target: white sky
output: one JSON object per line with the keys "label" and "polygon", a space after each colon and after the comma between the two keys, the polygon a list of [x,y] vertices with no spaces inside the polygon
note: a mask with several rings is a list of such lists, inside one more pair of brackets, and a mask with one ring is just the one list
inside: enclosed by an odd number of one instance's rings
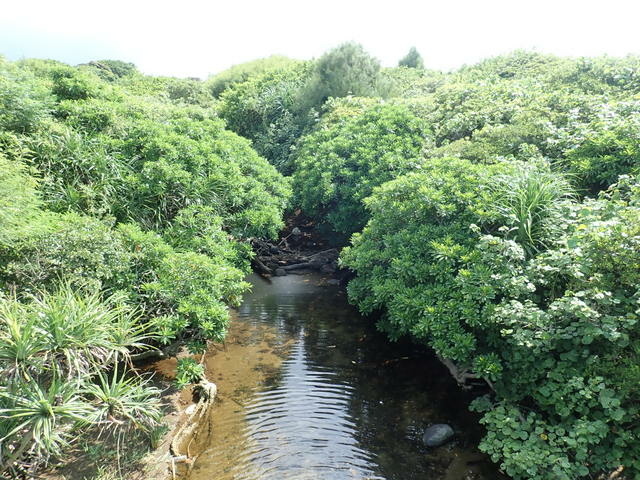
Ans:
{"label": "white sky", "polygon": [[281,54],[297,58],[312,58],[345,41],[357,41],[386,66],[393,66],[414,45],[421,52],[427,67],[446,70],[519,48],[534,49],[541,52],[572,56],[607,54],[617,56],[640,52],[640,0],[421,0],[270,0],[103,0],[0,0],[0,54],[13,60],[25,57],[52,58],[73,64],[104,58],[119,59],[135,63],[144,74],[205,77],[233,65],[273,54]]}

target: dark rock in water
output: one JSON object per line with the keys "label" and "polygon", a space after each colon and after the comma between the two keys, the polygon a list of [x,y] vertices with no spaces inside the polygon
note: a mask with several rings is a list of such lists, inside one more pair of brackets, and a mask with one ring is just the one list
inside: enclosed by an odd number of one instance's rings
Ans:
{"label": "dark rock in water", "polygon": [[339,286],[341,284],[340,280],[336,279],[331,279],[327,281],[327,285],[335,286]]}
{"label": "dark rock in water", "polygon": [[275,275],[278,276],[285,276],[287,275],[287,271],[283,268],[277,268],[275,271]]}
{"label": "dark rock in water", "polygon": [[309,261],[314,267],[319,268],[326,264],[331,263],[337,262],[338,256],[339,258],[339,253],[337,249],[329,249],[315,254],[309,257]]}
{"label": "dark rock in water", "polygon": [[425,431],[423,435],[423,441],[426,446],[431,447],[437,447],[442,445],[451,439],[454,435],[454,431],[452,427],[446,424],[435,424],[428,427]]}
{"label": "dark rock in water", "polygon": [[323,273],[334,273],[336,270],[336,265],[333,263],[328,263],[324,265],[323,264],[320,270]]}

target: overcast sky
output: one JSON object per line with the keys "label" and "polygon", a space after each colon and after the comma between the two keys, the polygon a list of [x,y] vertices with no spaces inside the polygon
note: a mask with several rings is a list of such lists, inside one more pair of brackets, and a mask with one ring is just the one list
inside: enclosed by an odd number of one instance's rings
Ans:
{"label": "overcast sky", "polygon": [[0,53],[12,60],[26,57],[51,58],[74,64],[106,58],[130,61],[146,74],[204,77],[233,65],[273,54],[281,54],[297,58],[312,58],[345,41],[357,41],[386,66],[395,65],[411,46],[416,46],[424,58],[427,67],[446,70],[520,48],[571,56],[640,54],[640,0],[591,1],[587,0],[367,0],[153,0],[3,0],[0,9]]}

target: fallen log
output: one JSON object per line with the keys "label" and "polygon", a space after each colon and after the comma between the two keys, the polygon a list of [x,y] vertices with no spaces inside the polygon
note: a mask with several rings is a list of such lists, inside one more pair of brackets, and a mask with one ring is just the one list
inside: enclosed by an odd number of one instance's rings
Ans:
{"label": "fallen log", "polygon": [[254,267],[259,273],[266,274],[270,274],[272,273],[272,269],[271,269],[264,264],[260,259],[256,258],[255,258],[251,260]]}
{"label": "fallen log", "polygon": [[294,270],[312,268],[318,268],[313,264],[309,262],[305,262],[307,263],[298,263],[281,267],[282,268],[286,271],[290,271]]}

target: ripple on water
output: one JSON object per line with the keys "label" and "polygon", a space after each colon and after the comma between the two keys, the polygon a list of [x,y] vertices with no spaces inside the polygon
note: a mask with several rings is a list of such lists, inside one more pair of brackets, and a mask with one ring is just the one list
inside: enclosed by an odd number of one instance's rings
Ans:
{"label": "ripple on water", "polygon": [[[376,336],[348,305],[339,289],[324,289],[314,284],[314,277],[276,277],[270,285],[255,278],[251,280],[255,288],[235,314],[225,347],[211,351],[207,358],[207,375],[218,384],[219,395],[212,413],[215,427],[212,444],[197,458],[189,480],[320,480],[376,479],[385,480],[444,479],[442,459],[432,459],[419,441],[419,429],[430,420],[446,420],[451,411],[434,410],[432,403],[443,401],[428,393],[431,384],[422,385],[410,375],[404,378],[402,366],[383,367],[384,361],[400,354],[386,351],[389,342]],[[463,451],[455,446],[447,462]],[[399,394],[390,396],[390,389]]]}

